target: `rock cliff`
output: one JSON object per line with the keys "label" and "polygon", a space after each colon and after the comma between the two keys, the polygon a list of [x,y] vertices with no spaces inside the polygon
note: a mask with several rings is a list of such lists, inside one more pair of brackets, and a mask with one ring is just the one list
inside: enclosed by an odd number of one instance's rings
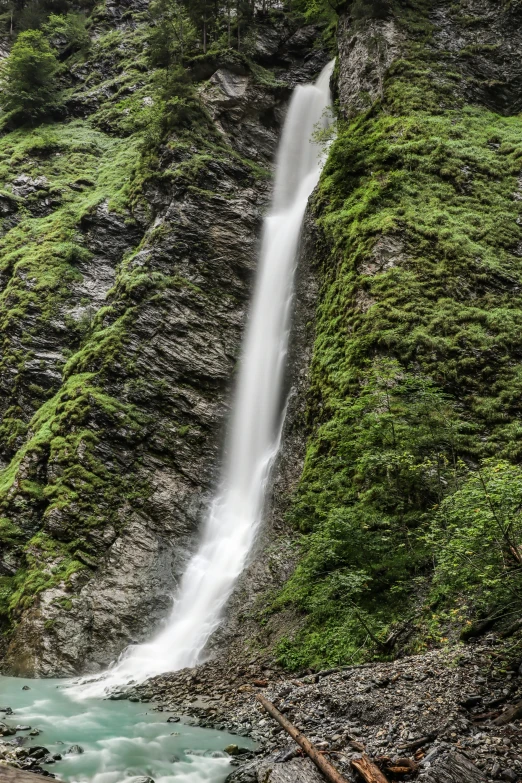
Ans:
{"label": "rock cliff", "polygon": [[[263,533],[212,646],[241,661],[260,658],[297,670],[389,657],[466,638],[499,618],[520,648],[520,556],[520,330],[521,184],[522,4],[489,0],[355,0],[337,5],[337,64],[333,80],[339,131],[306,221],[296,283],[287,420]],[[159,103],[145,55],[146,8],[137,2],[123,8],[110,3],[93,14],[89,55],[67,67],[65,117],[38,127],[11,131],[0,138],[3,353],[1,358],[0,599],[5,671],[60,675],[101,669],[131,642],[144,640],[161,623],[215,483],[230,390],[246,311],[277,138],[291,88],[316,76],[327,58],[317,26],[294,24],[283,12],[258,23],[248,56],[217,48],[186,62],[195,88],[189,99],[179,84],[167,131],[155,122]],[[301,3],[319,16],[333,13],[320,4]],[[508,518],[500,544],[494,526]]]}
{"label": "rock cliff", "polygon": [[156,101],[144,75],[142,6],[130,4],[123,17],[109,3],[97,17],[89,59],[72,70],[67,119],[34,129],[15,131],[3,138],[3,246],[1,310],[4,340],[0,379],[2,387],[2,580],[5,639],[4,671],[20,674],[61,675],[98,670],[112,661],[130,643],[145,640],[167,615],[172,595],[216,481],[224,422],[250,292],[262,218],[270,191],[270,176],[282,117],[293,86],[314,77],[325,62],[325,53],[312,50],[317,29],[290,27],[284,20],[259,26],[251,59],[217,54],[195,58],[193,68],[196,90],[194,116],[143,153],[143,134],[129,134],[121,124],[129,110],[124,97],[139,94],[130,111],[146,110]]}

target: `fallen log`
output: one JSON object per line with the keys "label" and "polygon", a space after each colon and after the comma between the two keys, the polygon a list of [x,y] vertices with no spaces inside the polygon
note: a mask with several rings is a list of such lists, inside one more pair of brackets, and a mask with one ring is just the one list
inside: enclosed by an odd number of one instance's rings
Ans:
{"label": "fallen log", "polygon": [[497,726],[505,725],[521,717],[522,717],[522,700],[513,705],[507,708],[500,716],[493,720],[493,724]]}
{"label": "fallen log", "polygon": [[[313,745],[298,729],[285,718],[269,700],[265,698],[262,694],[259,693],[255,696],[263,707],[295,741],[305,752],[330,783],[347,783],[346,779],[337,770]],[[374,783],[389,783],[385,780],[381,780],[376,779]]]}
{"label": "fallen log", "polygon": [[351,765],[363,779],[367,783],[389,783],[388,780],[377,766],[371,761],[367,755],[364,755],[359,758],[352,759]]}
{"label": "fallen log", "polygon": [[411,751],[416,750],[433,741],[437,737],[437,733],[430,733],[429,735],[417,739],[408,743],[398,745],[398,748],[401,750]]}
{"label": "fallen log", "polygon": [[402,776],[417,772],[419,766],[414,759],[406,758],[395,758],[393,759],[383,756],[376,759],[379,767],[382,771],[398,776]]}

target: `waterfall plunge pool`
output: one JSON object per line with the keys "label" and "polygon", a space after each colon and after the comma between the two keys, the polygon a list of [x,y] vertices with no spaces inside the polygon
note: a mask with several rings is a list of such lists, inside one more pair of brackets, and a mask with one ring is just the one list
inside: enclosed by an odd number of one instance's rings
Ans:
{"label": "waterfall plunge pool", "polygon": [[[0,708],[11,707],[13,714],[0,713],[0,721],[10,726],[29,726],[40,731],[39,736],[29,736],[29,731],[18,731],[16,735],[0,738],[0,743],[11,743],[23,747],[45,747],[52,754],[60,754],[64,757],[54,764],[41,764],[42,768],[52,772],[58,779],[72,783],[129,783],[134,778],[150,778],[157,783],[222,783],[233,770],[230,757],[222,751],[230,744],[239,744],[243,747],[254,748],[252,741],[222,731],[199,728],[182,722],[168,723],[168,717],[174,713],[153,711],[153,704],[94,699],[75,701],[69,696],[63,680],[37,680],[0,676]],[[83,753],[66,753],[73,744],[81,746]]]}

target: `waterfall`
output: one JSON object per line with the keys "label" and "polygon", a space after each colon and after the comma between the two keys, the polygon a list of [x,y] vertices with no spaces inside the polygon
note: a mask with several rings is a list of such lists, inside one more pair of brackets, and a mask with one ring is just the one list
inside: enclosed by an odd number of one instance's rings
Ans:
{"label": "waterfall", "polygon": [[331,118],[329,83],[334,62],[325,67],[315,84],[296,87],[285,121],[278,153],[272,209],[265,220],[255,290],[244,342],[219,489],[209,510],[198,549],[189,561],[180,583],[170,616],[163,629],[151,642],[128,648],[113,667],[100,678],[83,680],[73,689],[83,696],[101,696],[114,687],[197,664],[210,637],[219,625],[227,602],[251,552],[262,516],[265,493],[271,467],[277,454],[282,426],[282,392],[289,334],[289,320],[293,290],[293,277],[302,223],[308,200],[318,182],[325,156],[324,145],[314,141],[315,131],[330,124]]}

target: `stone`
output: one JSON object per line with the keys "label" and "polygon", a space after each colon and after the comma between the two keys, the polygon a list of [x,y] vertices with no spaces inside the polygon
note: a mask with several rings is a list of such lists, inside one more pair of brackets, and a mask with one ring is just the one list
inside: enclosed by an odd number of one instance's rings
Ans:
{"label": "stone", "polygon": [[84,751],[83,747],[78,744],[72,744],[66,752],[67,754],[74,755],[82,754],[85,752]]}
{"label": "stone", "polygon": [[168,720],[167,718],[167,723],[175,723],[180,722],[181,718],[178,716],[169,716]]}
{"label": "stone", "polygon": [[7,724],[1,723],[0,724],[0,736],[12,736],[16,734],[16,729],[13,727],[8,726]]}
{"label": "stone", "polygon": [[40,746],[33,746],[23,750],[26,750],[29,757],[39,760],[42,759],[50,753],[48,749],[44,747]]}

